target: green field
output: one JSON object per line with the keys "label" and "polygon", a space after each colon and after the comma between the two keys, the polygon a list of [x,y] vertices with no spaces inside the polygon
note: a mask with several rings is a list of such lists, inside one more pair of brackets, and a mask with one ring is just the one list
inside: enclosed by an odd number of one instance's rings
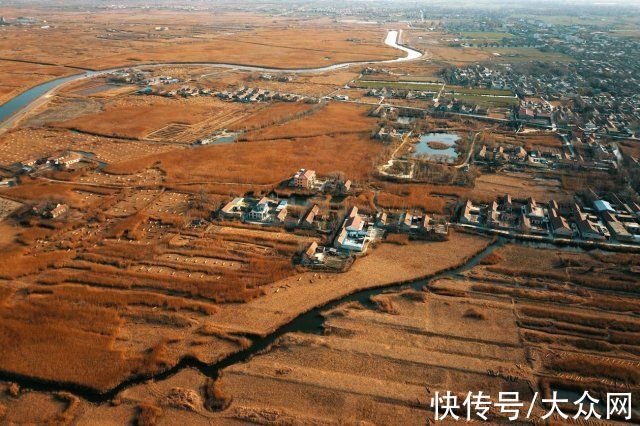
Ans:
{"label": "green field", "polygon": [[356,87],[367,88],[391,88],[409,90],[432,91],[438,91],[442,87],[442,83],[429,83],[427,82],[423,83],[396,81],[372,80],[367,80],[363,81],[361,80],[356,82]]}
{"label": "green field", "polygon": [[620,29],[622,30],[616,30],[610,31],[610,35],[611,34],[617,37],[624,38],[640,38],[640,30],[628,29],[630,30],[624,29]]}
{"label": "green field", "polygon": [[[418,84],[414,82],[393,81],[375,80],[361,80],[356,83],[357,87],[364,88],[389,88],[405,90],[431,91],[436,92],[442,88],[442,83],[422,83]],[[514,95],[511,91],[505,90],[466,87],[451,85],[445,85],[445,91],[450,94],[471,95],[513,96]]]}
{"label": "green field", "polygon": [[483,41],[496,40],[500,40],[504,38],[510,38],[514,37],[511,34],[498,32],[462,32],[460,34],[462,38],[470,40],[478,40]]}
{"label": "green field", "polygon": [[[487,107],[507,107],[519,104],[518,103],[518,99],[514,98],[495,98],[469,94],[464,94],[456,93],[453,97],[469,103],[475,104]],[[452,98],[451,94],[447,94],[447,97]]]}
{"label": "green field", "polygon": [[453,92],[457,94],[480,95],[506,96],[514,96],[513,92],[508,90],[492,89],[481,88],[467,87],[448,85],[444,88],[446,92]]}
{"label": "green field", "polygon": [[501,56],[495,56],[493,60],[499,62],[526,62],[530,61],[553,62],[573,62],[575,59],[561,53],[553,52],[543,52],[535,48],[515,47],[509,47],[507,48],[483,48],[482,50],[488,53],[497,53]]}

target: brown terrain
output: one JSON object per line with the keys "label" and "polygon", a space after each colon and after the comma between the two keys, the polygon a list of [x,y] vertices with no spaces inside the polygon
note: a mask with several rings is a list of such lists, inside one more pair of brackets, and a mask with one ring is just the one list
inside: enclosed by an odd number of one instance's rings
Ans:
{"label": "brown terrain", "polygon": [[[0,26],[0,104],[33,85],[87,69],[134,66],[152,76],[173,76],[181,82],[161,88],[177,90],[184,86],[230,92],[246,87],[305,96],[305,100],[245,102],[218,97],[136,93],[143,84],[115,82],[108,75],[77,81],[62,88],[0,134],[0,179],[16,174],[16,184],[0,188],[0,423],[17,424],[348,424],[426,424],[435,420],[430,400],[436,392],[480,390],[490,394],[516,390],[525,401],[559,390],[572,395],[589,389],[600,398],[607,392],[640,392],[640,351],[637,290],[640,255],[499,241],[450,228],[442,241],[419,241],[408,233],[389,232],[339,270],[316,269],[299,261],[311,243],[332,247],[336,229],[297,226],[313,204],[322,220],[336,228],[354,205],[373,222],[376,212],[412,213],[447,222],[461,201],[489,202],[509,192],[513,197],[568,203],[589,178],[605,188],[613,182],[605,175],[518,168],[465,166],[467,156],[482,145],[559,150],[563,141],[552,132],[515,133],[509,126],[456,116],[417,118],[403,130],[459,134],[457,165],[410,159],[410,145],[401,137],[385,141],[373,136],[390,121],[371,115],[377,100],[350,83],[361,77],[362,65],[315,73],[282,73],[213,68],[201,62],[231,62],[282,68],[320,67],[343,62],[394,59],[402,53],[383,44],[387,28],[404,28],[403,43],[425,51],[425,57],[406,63],[388,63],[376,79],[439,82],[442,66],[483,61],[492,55],[486,49],[451,47],[452,34],[397,26],[360,25],[346,20],[282,15],[262,9],[242,14],[234,2],[217,13],[162,9],[139,12],[104,8],[82,13],[73,9],[5,8],[4,17],[31,16],[47,21],[49,28]],[[265,225],[219,216],[220,208],[236,197],[285,197],[294,194],[288,207],[293,222]],[[322,176],[345,176],[354,186],[344,194],[297,192],[284,183],[303,166]],[[68,167],[42,167],[22,174],[19,165],[72,153],[83,159]],[[232,132],[236,140],[200,145],[203,139]],[[388,99],[398,105],[426,108],[432,101]],[[39,211],[60,204],[66,209],[54,218]],[[531,409],[535,419],[548,409],[538,398]],[[383,175],[383,166],[394,159],[398,175]],[[504,414],[491,410],[491,423],[506,422]],[[624,155],[637,152],[634,144],[621,144]],[[337,94],[350,96],[349,103],[330,98]],[[416,176],[406,179],[402,172],[414,168]],[[446,148],[441,142],[430,142],[432,149]]]}
{"label": "brown terrain", "polygon": [[[357,39],[352,38],[354,27],[347,24],[338,24],[322,19],[297,23],[293,28],[284,19],[273,19],[265,15],[227,12],[216,14],[168,11],[151,11],[134,17],[127,11],[105,11],[94,13],[86,20],[86,15],[73,12],[4,9],[2,14],[9,19],[27,14],[46,21],[51,28],[26,32],[17,27],[9,27],[1,33],[0,44],[2,67],[0,82],[8,82],[0,87],[0,102],[6,100],[27,88],[55,76],[78,73],[80,69],[107,69],[145,63],[180,62],[186,63],[203,62],[219,62],[258,65],[274,67],[301,68],[319,67],[344,62],[392,59],[398,56],[397,51],[381,43],[386,33],[384,29],[356,27]],[[167,27],[167,31],[156,31],[156,26]]]}

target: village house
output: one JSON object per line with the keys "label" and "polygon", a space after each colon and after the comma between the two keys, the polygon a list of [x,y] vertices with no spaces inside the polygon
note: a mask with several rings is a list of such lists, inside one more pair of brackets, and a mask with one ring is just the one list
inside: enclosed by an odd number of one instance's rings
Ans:
{"label": "village house", "polygon": [[82,161],[83,157],[81,154],[73,152],[69,152],[59,155],[50,157],[47,162],[52,165],[61,168],[65,169],[70,167]]}
{"label": "village house", "polygon": [[347,251],[362,252],[366,250],[367,243],[369,239],[369,233],[365,221],[358,213],[358,209],[354,206],[348,213],[338,234],[334,242],[334,246],[339,249]]}
{"label": "village house", "polygon": [[278,211],[276,211],[276,213],[275,222],[279,224],[284,224],[288,215],[288,211],[286,207]]}
{"label": "village house", "polygon": [[315,186],[316,182],[316,172],[312,170],[307,170],[303,168],[297,171],[291,179],[290,184],[291,186],[299,188],[311,189]]}
{"label": "village house", "polygon": [[319,206],[314,204],[308,211],[305,215],[300,222],[299,226],[306,228],[310,228],[314,227],[314,223],[316,220],[316,216],[319,214],[320,210]]}
{"label": "village house", "polygon": [[352,184],[351,180],[347,179],[343,180],[338,178],[328,178],[324,183],[322,187],[323,192],[330,193],[338,195],[342,195],[347,194],[351,190]]}
{"label": "village house", "polygon": [[376,139],[380,140],[384,142],[392,142],[400,137],[400,134],[393,128],[387,128],[383,126],[379,130],[375,132],[374,137]]}
{"label": "village house", "polygon": [[474,225],[478,226],[481,224],[480,219],[480,209],[472,204],[471,200],[467,200],[463,206],[461,210],[459,222],[463,224]]}
{"label": "village house", "polygon": [[232,200],[224,205],[220,211],[221,215],[225,218],[235,218],[237,219],[242,218],[243,213],[243,209],[247,206],[243,197],[237,197]]}
{"label": "village house", "polygon": [[258,202],[254,204],[252,208],[247,215],[247,218],[252,221],[266,222],[269,218],[269,204],[270,200],[266,197],[262,197]]}
{"label": "village house", "polygon": [[0,178],[0,187],[7,187],[14,186],[17,184],[17,180],[14,178]]}
{"label": "village house", "polygon": [[547,223],[548,223],[547,212],[545,208],[537,203],[531,196],[523,207],[523,212],[528,221],[531,232],[544,235],[548,234],[548,230]]}
{"label": "village house", "polygon": [[33,207],[33,213],[40,216],[44,218],[55,219],[60,217],[69,211],[69,207],[65,204],[55,203],[47,203],[47,204],[40,206]]}
{"label": "village house", "polygon": [[317,242],[313,242],[309,244],[309,245],[302,254],[301,260],[302,264],[308,265],[319,264],[324,263],[325,254],[324,247],[320,247]]}
{"label": "village house", "polygon": [[581,237],[586,240],[603,241],[606,239],[606,236],[601,233],[593,224],[591,221],[586,218],[576,221],[576,225]]}
{"label": "village house", "polygon": [[[567,220],[558,213],[557,206],[553,200],[548,210],[549,214],[549,227],[554,236],[561,237],[573,237],[573,231],[568,224]],[[555,209],[553,204],[555,204]]]}
{"label": "village house", "polygon": [[624,242],[633,241],[634,237],[626,228],[623,223],[619,221],[617,217],[609,211],[604,211],[601,216],[606,226],[614,237],[619,241]]}
{"label": "village house", "polygon": [[385,227],[387,224],[387,220],[388,216],[386,212],[379,212],[376,214],[376,218],[375,223],[377,227]]}

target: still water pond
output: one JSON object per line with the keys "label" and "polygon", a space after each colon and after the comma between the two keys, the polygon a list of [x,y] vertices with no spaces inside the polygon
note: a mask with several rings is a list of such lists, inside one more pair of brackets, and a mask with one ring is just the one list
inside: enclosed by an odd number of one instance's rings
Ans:
{"label": "still water pond", "polygon": [[[455,146],[458,140],[460,140],[460,136],[450,133],[430,133],[426,134],[420,135],[420,141],[415,146],[414,157],[425,156],[429,159],[434,161],[449,162],[453,162],[457,159],[458,154],[455,150]],[[429,146],[429,142],[438,142],[449,146],[445,149],[435,149]]]}

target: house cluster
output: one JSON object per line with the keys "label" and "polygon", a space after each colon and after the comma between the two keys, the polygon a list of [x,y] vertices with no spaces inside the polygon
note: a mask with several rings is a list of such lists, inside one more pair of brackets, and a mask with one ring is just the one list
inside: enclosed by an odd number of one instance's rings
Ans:
{"label": "house cluster", "polygon": [[426,114],[424,110],[420,109],[402,107],[402,106],[377,105],[371,109],[369,113],[370,116],[385,119],[396,122],[396,124],[404,124],[401,122],[408,122],[416,118],[425,118]]}
{"label": "house cluster", "polygon": [[[609,134],[613,136],[626,137],[634,135],[634,131],[631,124],[638,119],[638,105],[640,105],[640,94],[631,95],[628,99],[628,103],[623,105],[619,105],[619,100],[608,94],[601,94],[590,96],[576,96],[572,98],[573,104],[572,110],[577,112],[565,121],[581,123],[581,127],[588,133],[596,132]],[[582,111],[589,111],[588,115],[581,114]]]}
{"label": "house cluster", "polygon": [[516,20],[505,29],[512,35],[500,43],[517,48],[525,47],[570,57],[572,61],[560,61],[546,64],[517,60],[511,62],[504,58],[497,62],[443,70],[443,76],[448,83],[476,87],[513,90],[520,98],[535,97],[561,101],[562,105],[550,112],[544,105],[521,105],[514,110],[514,118],[544,125],[553,120],[560,126],[576,125],[587,131],[621,137],[632,137],[637,131],[637,123],[640,118],[640,111],[637,107],[640,97],[636,89],[640,83],[640,78],[637,71],[640,66],[640,57],[628,53],[639,51],[640,43],[637,39],[618,36],[614,32],[600,31],[590,31],[586,26],[551,24],[533,20]]}
{"label": "house cluster", "polygon": [[[250,197],[238,197],[223,205],[219,211],[219,216],[228,220],[232,219],[261,224],[268,224],[287,227],[320,230],[326,230],[328,226],[328,221],[330,214],[323,214],[319,206],[313,203],[302,206],[298,205],[295,199],[291,200],[287,198],[265,197],[258,198]],[[330,193],[336,195],[344,195],[351,191],[352,184],[350,180],[336,177],[318,178],[314,170],[300,169],[288,181],[287,186],[300,191],[307,195],[319,193]],[[291,209],[295,209],[295,214],[290,214]]]}
{"label": "house cluster", "polygon": [[262,197],[258,199],[246,197],[238,197],[226,203],[220,210],[219,213],[222,218],[229,219],[237,219],[245,221],[266,224],[285,225],[287,220],[288,212],[287,207],[289,203],[285,200],[279,201],[266,197]]}
{"label": "house cluster", "polygon": [[302,263],[309,265],[325,265],[337,256],[349,256],[366,252],[372,242],[382,239],[386,232],[407,234],[413,239],[447,240],[449,231],[447,222],[443,220],[437,220],[428,215],[405,212],[394,213],[378,212],[373,215],[362,214],[356,206],[349,209],[342,220],[333,240],[331,246],[322,246],[315,242],[311,243],[302,254]]}
{"label": "house cluster", "polygon": [[[21,16],[16,18],[11,21],[0,15],[0,25],[21,25],[26,26],[40,24],[40,20],[34,17]],[[46,20],[41,22],[46,23]]]}
{"label": "house cluster", "polygon": [[483,145],[478,151],[475,156],[477,161],[490,162],[524,162],[528,157],[527,151],[521,146],[514,146],[510,145],[506,146],[500,145],[501,146],[490,147]]}
{"label": "house cluster", "polygon": [[539,100],[526,99],[520,101],[519,105],[515,114],[518,119],[532,123],[538,123],[544,125],[551,125],[552,121],[553,109],[549,103]]}
{"label": "house cluster", "polygon": [[439,220],[427,214],[410,212],[411,211],[391,212],[379,211],[372,216],[359,214],[357,207],[352,207],[346,216],[334,241],[334,247],[349,252],[361,252],[365,251],[368,243],[381,237],[385,232],[409,235],[413,239],[444,240],[448,239],[449,232],[448,223],[443,220]]}
{"label": "house cluster", "polygon": [[65,214],[69,212],[69,208],[66,204],[54,203],[45,203],[40,205],[32,207],[31,213],[40,217],[48,219],[55,219],[59,218]]}
{"label": "house cluster", "polygon": [[433,110],[437,112],[450,112],[462,114],[483,115],[487,115],[489,110],[485,107],[479,105],[466,102],[454,97],[452,98],[442,98],[433,103]]}
{"label": "house cluster", "polygon": [[51,170],[66,170],[78,167],[79,163],[91,163],[91,160],[84,155],[80,153],[72,151],[65,151],[46,157],[30,158],[12,164],[8,166],[2,167],[3,170],[15,177],[16,176],[27,173],[31,174]]}
{"label": "house cluster", "polygon": [[412,211],[403,211],[399,212],[381,212],[376,215],[376,226],[389,232],[407,234],[415,239],[423,239],[438,240],[447,239],[449,231],[448,223],[441,219],[439,220],[429,214],[410,212]]}
{"label": "house cluster", "polygon": [[407,90],[382,87],[383,88],[370,88],[365,94],[365,96],[380,98],[397,99],[416,99],[429,100],[434,98],[438,91],[439,90]]}
{"label": "house cluster", "polygon": [[521,146],[502,144],[494,146],[481,145],[474,154],[474,162],[478,164],[501,164],[508,163],[518,165],[524,165],[537,168],[568,169],[587,171],[613,171],[617,169],[620,156],[617,146],[611,143],[606,143],[592,135],[592,137],[583,139],[580,151],[575,149],[566,136],[564,137],[565,143],[562,148],[542,146],[537,146],[528,150]]}
{"label": "house cluster", "polygon": [[610,194],[611,201],[596,199],[587,206],[578,202],[561,205],[552,200],[548,203],[538,203],[534,198],[522,199],[514,199],[508,194],[489,204],[475,204],[468,200],[460,207],[458,221],[461,224],[480,228],[504,231],[514,235],[534,235],[556,239],[571,240],[595,241],[613,243],[640,243],[640,205],[629,200],[624,201],[614,194]]}
{"label": "house cluster", "polygon": [[170,76],[151,76],[149,72],[130,68],[128,69],[115,71],[109,74],[109,81],[117,83],[135,84],[142,86],[154,86],[176,84],[180,83],[181,79]]}
{"label": "house cluster", "polygon": [[305,101],[310,102],[317,101],[317,99],[297,94],[286,93],[258,88],[253,88],[241,87],[235,90],[216,92],[214,95],[223,100],[235,102],[249,103],[254,102],[282,101],[287,102],[300,102]]}
{"label": "house cluster", "polygon": [[383,68],[366,67],[360,71],[364,75],[385,74],[391,74],[391,72],[389,69]]}
{"label": "house cluster", "polygon": [[265,73],[260,75],[260,79],[267,81],[288,82],[289,82],[293,81],[293,77],[292,75],[282,74],[273,74]]}
{"label": "house cluster", "polygon": [[182,97],[215,96],[225,101],[247,103],[275,101],[292,102],[318,102],[317,98],[313,98],[297,94],[285,93],[258,88],[251,88],[241,87],[235,90],[221,91],[215,91],[209,88],[199,87],[187,85],[177,88],[169,89],[164,89],[151,85],[147,85],[136,92],[141,95],[154,95],[168,97],[172,98],[177,97]]}
{"label": "house cluster", "polygon": [[465,86],[470,86],[498,90],[512,90],[511,86],[503,74],[493,69],[481,64],[477,64],[462,68],[447,69],[445,76],[449,83]]}
{"label": "house cluster", "polygon": [[397,130],[393,127],[389,126],[381,126],[378,130],[373,133],[373,138],[381,141],[387,143],[391,143],[397,141],[402,137],[402,133]]}
{"label": "house cluster", "polygon": [[333,262],[336,257],[343,258],[366,251],[371,242],[383,238],[385,232],[408,234],[411,239],[443,240],[448,238],[448,223],[443,219],[438,219],[426,214],[417,214],[409,211],[395,212],[380,211],[370,214],[362,213],[355,205],[344,211],[341,202],[327,204],[324,198],[316,199],[314,194],[327,193],[343,195],[352,190],[350,181],[338,176],[319,178],[314,170],[300,169],[286,183],[286,187],[301,190],[304,198],[302,204],[299,191],[285,198],[280,198],[274,193],[270,196],[257,197],[251,196],[238,197],[225,203],[217,212],[217,216],[224,220],[239,220],[250,224],[279,226],[292,230],[314,231],[314,235],[325,235],[330,243],[325,246],[311,244],[302,254],[303,263],[318,265]]}

